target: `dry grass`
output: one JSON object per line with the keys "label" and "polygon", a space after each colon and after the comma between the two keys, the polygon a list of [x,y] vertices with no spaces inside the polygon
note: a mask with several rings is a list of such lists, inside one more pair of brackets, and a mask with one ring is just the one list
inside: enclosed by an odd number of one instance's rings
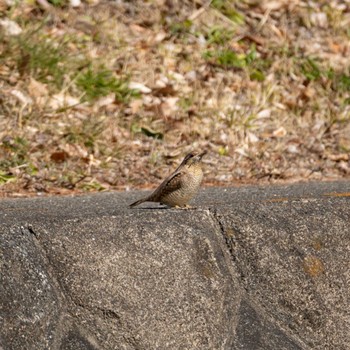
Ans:
{"label": "dry grass", "polygon": [[[4,16],[0,21],[0,196],[17,196],[39,194],[61,194],[74,192],[147,187],[160,181],[188,151],[206,149],[209,153],[206,160],[206,184],[229,185],[250,182],[316,180],[350,178],[350,1],[344,1],[220,1],[160,1],[139,1],[99,2],[72,9],[61,4],[49,10],[22,3],[12,6],[0,3]],[[5,18],[15,22],[22,31],[16,35],[9,34]]]}

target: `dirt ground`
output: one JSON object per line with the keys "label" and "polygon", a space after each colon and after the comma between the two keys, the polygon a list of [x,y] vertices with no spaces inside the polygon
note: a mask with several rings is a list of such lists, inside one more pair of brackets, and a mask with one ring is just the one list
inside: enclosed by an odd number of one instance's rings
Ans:
{"label": "dirt ground", "polygon": [[206,186],[233,186],[250,183],[267,183],[318,180],[350,179],[350,1],[261,1],[257,0],[239,1],[179,1],[157,0],[68,2],[64,0],[28,2],[0,0],[0,197],[17,197],[39,195],[57,195],[109,190],[125,190],[154,187],[173,170],[188,152],[208,151],[204,161]]}

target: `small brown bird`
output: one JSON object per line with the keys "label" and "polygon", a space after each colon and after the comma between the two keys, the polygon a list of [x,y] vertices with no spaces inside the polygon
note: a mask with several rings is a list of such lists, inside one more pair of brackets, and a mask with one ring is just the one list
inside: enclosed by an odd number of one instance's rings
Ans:
{"label": "small brown bird", "polygon": [[203,152],[199,154],[193,154],[191,153],[187,155],[179,166],[170,176],[166,178],[154,192],[148,196],[137,201],[131,204],[130,208],[145,202],[157,202],[173,207],[183,207],[188,206],[188,202],[195,196],[199,189],[203,178],[203,174],[201,164],[202,157],[207,153]]}

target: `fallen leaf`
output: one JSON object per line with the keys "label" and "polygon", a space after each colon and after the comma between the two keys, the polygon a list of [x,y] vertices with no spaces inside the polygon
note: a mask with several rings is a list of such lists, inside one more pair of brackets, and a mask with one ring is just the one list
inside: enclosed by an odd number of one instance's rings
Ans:
{"label": "fallen leaf", "polygon": [[241,155],[242,156],[249,158],[249,155],[246,148],[248,147],[244,146],[240,148],[236,148],[235,151],[235,153],[237,153]]}
{"label": "fallen leaf", "polygon": [[157,44],[158,43],[162,42],[167,36],[167,33],[164,31],[160,31],[155,35],[154,40]]}
{"label": "fallen leaf", "polygon": [[249,143],[255,143],[259,141],[259,138],[253,133],[248,131],[247,134],[247,139]]}
{"label": "fallen leaf", "polygon": [[79,7],[81,4],[81,0],[70,0],[69,3],[70,1],[70,6],[74,8]]}
{"label": "fallen leaf", "polygon": [[288,145],[287,150],[288,153],[293,154],[298,154],[299,152],[298,147],[296,145],[292,144],[290,145]]}
{"label": "fallen leaf", "polygon": [[312,12],[310,16],[310,20],[312,24],[321,28],[327,28],[328,26],[328,21],[326,13],[322,12]]}
{"label": "fallen leaf", "polygon": [[36,80],[32,77],[30,77],[30,81],[28,87],[28,91],[31,96],[35,101],[38,106],[42,107],[47,103],[47,99],[49,94],[48,90],[47,85],[40,82]]}
{"label": "fallen leaf", "polygon": [[130,82],[128,85],[129,89],[136,90],[142,93],[147,94],[151,92],[152,90],[148,87],[145,85],[141,83],[135,82]]}
{"label": "fallen leaf", "polygon": [[286,136],[287,132],[285,128],[283,127],[281,127],[279,128],[274,131],[273,132],[273,136],[277,138],[281,138],[285,136]]}
{"label": "fallen leaf", "polygon": [[350,168],[349,163],[344,161],[340,161],[337,165],[337,167],[341,170],[345,172],[343,173],[350,174]]}
{"label": "fallen leaf", "polygon": [[95,102],[96,109],[107,106],[114,103],[116,99],[114,94],[115,93],[102,97]]}
{"label": "fallen leaf", "polygon": [[33,103],[33,101],[29,96],[25,95],[22,91],[14,89],[12,91],[11,89],[11,94],[17,98],[18,100],[24,104],[29,104],[29,105]]}
{"label": "fallen leaf", "polygon": [[67,152],[63,151],[55,151],[57,152],[53,152],[50,157],[51,160],[57,163],[60,163],[65,161],[69,158],[69,154]]}
{"label": "fallen leaf", "polygon": [[179,99],[178,97],[168,97],[170,98],[166,98],[164,102],[162,102],[160,106],[161,110],[163,116],[168,117],[170,117],[173,113],[177,111],[178,109],[177,103]]}
{"label": "fallen leaf", "polygon": [[333,161],[337,161],[335,162],[342,161],[348,161],[349,159],[349,154],[344,153],[342,154],[331,154],[327,155],[327,158]]}
{"label": "fallen leaf", "polygon": [[169,84],[170,85],[165,85],[165,86],[154,89],[153,94],[156,96],[173,96],[178,92],[174,89],[173,85]]}
{"label": "fallen leaf", "polygon": [[262,119],[269,118],[271,115],[271,110],[269,109],[264,109],[257,113],[257,118]]}
{"label": "fallen leaf", "polygon": [[131,114],[137,114],[141,108],[143,104],[143,101],[139,99],[135,99],[137,100],[132,100],[129,104],[129,105],[131,109]]}
{"label": "fallen leaf", "polygon": [[71,107],[79,104],[80,102],[80,100],[79,99],[63,93],[59,93],[52,96],[48,103],[48,104],[51,108],[56,109],[67,107]]}
{"label": "fallen leaf", "polygon": [[5,18],[0,20],[0,25],[3,29],[5,35],[10,36],[14,36],[18,35],[22,33],[22,30],[20,26],[15,22],[7,18]]}

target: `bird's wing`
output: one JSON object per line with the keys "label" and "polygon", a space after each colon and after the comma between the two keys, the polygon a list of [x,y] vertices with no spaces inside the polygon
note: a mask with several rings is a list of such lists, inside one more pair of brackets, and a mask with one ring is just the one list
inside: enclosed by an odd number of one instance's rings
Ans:
{"label": "bird's wing", "polygon": [[154,192],[151,196],[151,197],[156,199],[161,196],[165,196],[175,191],[181,187],[182,185],[183,177],[184,173],[180,171],[174,173],[164,180]]}

